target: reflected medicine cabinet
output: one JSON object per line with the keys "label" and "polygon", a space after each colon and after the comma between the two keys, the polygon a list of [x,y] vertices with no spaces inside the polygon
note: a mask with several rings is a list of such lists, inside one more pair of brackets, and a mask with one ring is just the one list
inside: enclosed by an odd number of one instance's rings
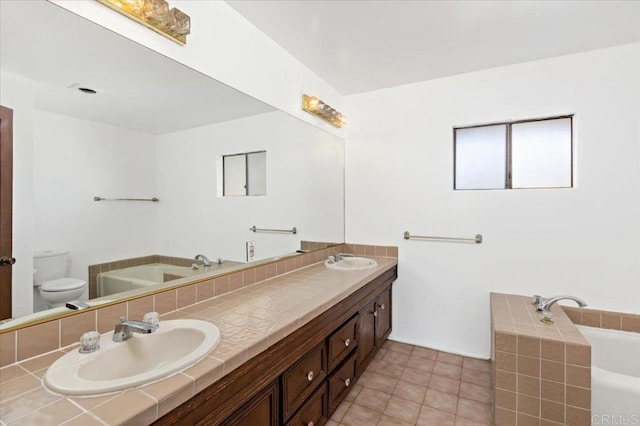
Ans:
{"label": "reflected medicine cabinet", "polygon": [[266,151],[252,152],[228,155],[223,155],[223,196],[255,196],[266,195]]}

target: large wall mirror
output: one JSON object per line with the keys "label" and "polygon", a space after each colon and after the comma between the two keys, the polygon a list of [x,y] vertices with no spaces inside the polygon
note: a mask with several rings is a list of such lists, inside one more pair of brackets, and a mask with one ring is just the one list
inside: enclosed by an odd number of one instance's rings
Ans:
{"label": "large wall mirror", "polygon": [[[146,268],[132,287],[153,290],[153,283],[192,274],[246,267],[246,263],[294,253],[301,248],[301,241],[344,242],[344,141],[44,0],[3,2],[0,17],[1,79],[0,104],[13,110],[14,180],[14,248],[30,248],[31,259],[17,257],[12,280],[13,319],[1,323],[0,330],[65,311],[42,298],[38,283],[59,277],[52,271],[65,259],[63,277],[87,282],[81,299],[114,301],[130,290],[117,273],[100,274],[165,262],[164,268]],[[223,157],[230,154],[264,152],[264,180],[260,195],[243,197],[223,196]],[[250,228],[275,229],[285,232],[253,232]],[[203,253],[212,265],[205,268],[206,258],[193,259]],[[33,227],[30,233],[19,227]],[[111,201],[120,198],[141,200]]]}

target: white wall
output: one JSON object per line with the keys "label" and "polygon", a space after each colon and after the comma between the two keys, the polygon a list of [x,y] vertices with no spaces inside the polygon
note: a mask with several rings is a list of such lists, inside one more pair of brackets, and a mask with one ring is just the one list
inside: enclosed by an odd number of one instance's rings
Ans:
{"label": "white wall", "polygon": [[317,96],[338,110],[342,110],[343,96],[223,1],[215,0],[179,0],[179,8],[191,17],[192,30],[186,46],[181,46],[92,0],[50,0],[54,3],[186,65],[266,103],[339,136],[344,132],[301,110],[301,97],[303,93]]}
{"label": "white wall", "polygon": [[[640,124],[640,44],[626,46],[498,68],[346,97],[349,122],[346,146],[346,242],[399,245],[400,253],[399,278],[394,287],[394,339],[473,356],[488,357],[490,348],[489,292],[554,295],[569,293],[585,298],[592,307],[640,313]],[[452,191],[453,161],[452,130],[453,126],[538,117],[575,112],[575,188],[554,190]],[[481,232],[485,238],[483,245],[402,240],[402,233],[407,230],[414,234],[470,237]]]}
{"label": "white wall", "polygon": [[12,268],[12,308],[14,317],[24,315],[32,312],[33,304],[32,296],[33,268],[33,177],[31,172],[33,160],[33,128],[35,97],[35,89],[32,81],[21,77],[6,73],[0,73],[0,104],[13,110],[13,224],[12,228],[13,236],[13,256],[18,260]]}
{"label": "white wall", "polygon": [[109,198],[150,198],[156,196],[155,137],[151,134],[44,111],[36,110],[34,123],[33,177],[34,237],[34,251],[69,249],[71,264],[70,277],[88,280],[88,265],[154,253],[156,203],[93,201],[94,196]]}
{"label": "white wall", "polygon": [[[213,259],[220,257],[228,260],[245,261],[245,241],[256,240],[256,255],[258,259],[295,251],[300,248],[300,240],[343,241],[344,218],[342,213],[344,196],[343,187],[344,146],[342,140],[282,112],[278,111],[159,136],[157,137],[158,177],[158,191],[164,202],[158,204],[158,241],[157,252],[168,255],[190,257],[202,252]],[[221,155],[267,150],[267,196],[221,197]],[[255,233],[248,231],[253,224],[260,228],[289,229],[296,225],[298,235]]]}

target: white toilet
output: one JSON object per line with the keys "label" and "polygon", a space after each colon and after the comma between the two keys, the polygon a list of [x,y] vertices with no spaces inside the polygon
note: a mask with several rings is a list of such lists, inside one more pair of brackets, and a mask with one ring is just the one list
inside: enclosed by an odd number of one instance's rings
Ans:
{"label": "white toilet", "polygon": [[86,281],[79,279],[66,277],[69,269],[68,251],[44,251],[34,253],[34,291],[36,297],[38,293],[43,301],[49,308],[64,306],[66,302],[79,299],[86,292]]}

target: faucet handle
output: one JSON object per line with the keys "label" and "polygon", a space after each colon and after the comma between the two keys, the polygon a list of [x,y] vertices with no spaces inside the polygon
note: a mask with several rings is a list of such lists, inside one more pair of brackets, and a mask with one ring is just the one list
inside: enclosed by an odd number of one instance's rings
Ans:
{"label": "faucet handle", "polygon": [[541,312],[541,316],[540,320],[541,322],[550,324],[554,322],[553,319],[553,313],[545,310],[546,311]]}
{"label": "faucet handle", "polygon": [[121,316],[120,319],[120,323],[123,323],[127,321],[127,320],[126,316]]}
{"label": "faucet handle", "polygon": [[83,354],[94,352],[100,348],[99,342],[100,340],[100,336],[99,332],[95,331],[91,331],[83,334],[80,338],[80,345],[79,352]]}
{"label": "faucet handle", "polygon": [[157,328],[159,323],[159,313],[157,312],[148,312],[144,314],[143,318],[143,322],[149,323],[150,324],[155,328]]}
{"label": "faucet handle", "polygon": [[534,295],[532,298],[532,304],[537,306],[538,305],[542,302],[543,299],[542,296],[538,295]]}

